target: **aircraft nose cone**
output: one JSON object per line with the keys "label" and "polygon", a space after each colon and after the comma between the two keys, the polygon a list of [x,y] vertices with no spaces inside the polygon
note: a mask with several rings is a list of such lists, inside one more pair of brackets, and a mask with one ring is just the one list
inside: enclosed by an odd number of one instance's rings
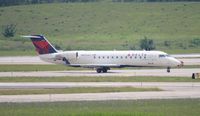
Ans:
{"label": "aircraft nose cone", "polygon": [[183,66],[184,65],[183,61],[177,60],[179,59],[172,58],[170,59],[173,67],[178,67],[179,68]]}
{"label": "aircraft nose cone", "polygon": [[183,61],[178,61],[178,65],[177,66],[178,68],[183,67],[184,63]]}

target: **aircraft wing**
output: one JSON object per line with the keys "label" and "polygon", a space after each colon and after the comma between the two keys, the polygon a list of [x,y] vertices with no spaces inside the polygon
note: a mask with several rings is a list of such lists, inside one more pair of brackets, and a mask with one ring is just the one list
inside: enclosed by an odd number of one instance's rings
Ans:
{"label": "aircraft wing", "polygon": [[78,64],[75,65],[71,64],[71,66],[78,66],[83,67],[92,68],[105,67],[112,67],[110,68],[115,67],[121,67],[121,65],[115,64],[84,64],[76,65]]}

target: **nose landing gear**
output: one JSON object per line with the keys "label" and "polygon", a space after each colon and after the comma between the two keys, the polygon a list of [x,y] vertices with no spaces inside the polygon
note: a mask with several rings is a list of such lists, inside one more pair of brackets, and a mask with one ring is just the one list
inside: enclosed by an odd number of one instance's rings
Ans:
{"label": "nose landing gear", "polygon": [[167,72],[170,73],[170,67],[167,67]]}

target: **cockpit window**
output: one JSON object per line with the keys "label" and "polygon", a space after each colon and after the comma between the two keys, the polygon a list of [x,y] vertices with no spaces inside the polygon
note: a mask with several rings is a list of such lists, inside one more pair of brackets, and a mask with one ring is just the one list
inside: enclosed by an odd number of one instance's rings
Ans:
{"label": "cockpit window", "polygon": [[160,54],[159,56],[160,58],[165,57],[169,57],[169,55],[167,54]]}

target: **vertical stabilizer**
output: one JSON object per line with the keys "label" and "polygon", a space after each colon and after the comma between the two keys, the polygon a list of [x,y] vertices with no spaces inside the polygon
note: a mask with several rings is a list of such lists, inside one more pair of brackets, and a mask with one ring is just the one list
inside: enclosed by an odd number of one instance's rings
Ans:
{"label": "vertical stabilizer", "polygon": [[57,51],[45,37],[41,35],[32,35],[30,36],[24,36],[22,37],[30,38],[31,39],[34,46],[35,46],[36,50],[38,53],[38,54],[43,55],[41,54],[46,54],[57,53]]}

